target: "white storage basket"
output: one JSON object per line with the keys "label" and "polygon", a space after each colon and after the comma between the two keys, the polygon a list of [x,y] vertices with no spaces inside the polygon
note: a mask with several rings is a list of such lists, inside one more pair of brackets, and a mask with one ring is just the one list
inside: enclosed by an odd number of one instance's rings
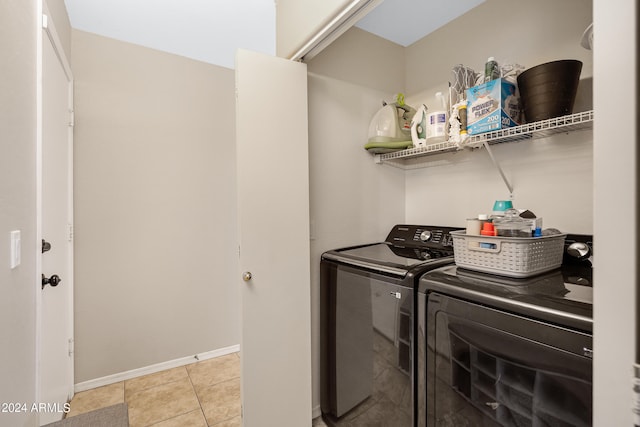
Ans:
{"label": "white storage basket", "polygon": [[505,276],[521,278],[528,277],[552,270],[560,266],[562,262],[564,247],[565,234],[529,238],[469,235],[463,230],[450,232],[453,239],[455,264],[463,268]]}

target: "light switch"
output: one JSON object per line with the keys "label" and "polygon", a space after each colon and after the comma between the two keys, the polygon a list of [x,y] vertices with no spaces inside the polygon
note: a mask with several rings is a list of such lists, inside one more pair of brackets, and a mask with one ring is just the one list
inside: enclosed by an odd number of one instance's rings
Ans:
{"label": "light switch", "polygon": [[20,265],[21,261],[21,234],[20,230],[15,230],[10,232],[10,240],[11,244],[10,257],[11,257],[10,261],[11,269],[13,269]]}

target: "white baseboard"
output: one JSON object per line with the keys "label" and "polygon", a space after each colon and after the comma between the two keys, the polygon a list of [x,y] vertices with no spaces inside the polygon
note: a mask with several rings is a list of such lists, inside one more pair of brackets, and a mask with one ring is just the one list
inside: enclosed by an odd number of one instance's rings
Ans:
{"label": "white baseboard", "polygon": [[240,351],[240,345],[231,346],[211,351],[164,362],[123,372],[75,384],[74,391],[79,392],[115,383],[133,378],[158,372],[165,370],[190,364],[200,361],[222,356]]}
{"label": "white baseboard", "polygon": [[312,408],[312,418],[314,419],[322,415],[321,408],[321,407],[322,406],[318,405]]}

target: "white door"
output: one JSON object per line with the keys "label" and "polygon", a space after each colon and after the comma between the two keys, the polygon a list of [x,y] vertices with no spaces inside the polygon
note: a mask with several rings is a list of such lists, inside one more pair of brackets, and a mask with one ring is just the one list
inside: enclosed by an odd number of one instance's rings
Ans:
{"label": "white door", "polygon": [[307,72],[305,64],[239,49],[236,58],[236,133],[240,271],[237,285],[242,287],[241,389],[243,409],[243,426],[248,427],[302,427],[311,425],[311,370],[309,195],[307,109]]}
{"label": "white door", "polygon": [[[52,29],[48,28],[43,32],[42,73],[42,139],[41,190],[41,223],[42,237],[51,248],[41,254],[42,278],[51,281],[41,289],[39,344],[39,402],[49,405],[38,410],[41,425],[60,419],[64,416],[64,406],[73,395],[73,296],[71,227],[72,221],[72,190],[71,101],[71,78],[50,38]],[[54,287],[56,276],[61,281]]]}

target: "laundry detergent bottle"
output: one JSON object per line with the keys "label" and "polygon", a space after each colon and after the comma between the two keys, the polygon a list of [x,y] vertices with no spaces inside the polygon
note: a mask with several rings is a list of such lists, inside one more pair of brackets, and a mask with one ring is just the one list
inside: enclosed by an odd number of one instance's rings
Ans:
{"label": "laundry detergent bottle", "polygon": [[447,103],[442,92],[437,92],[435,96],[441,106],[441,110],[432,112],[427,115],[426,136],[426,144],[428,145],[446,141],[448,132],[448,112]]}

